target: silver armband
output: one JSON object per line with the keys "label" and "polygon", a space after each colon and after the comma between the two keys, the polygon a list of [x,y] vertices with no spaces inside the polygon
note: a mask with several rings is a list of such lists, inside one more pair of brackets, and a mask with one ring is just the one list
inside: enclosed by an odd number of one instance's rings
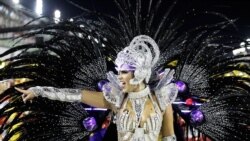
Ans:
{"label": "silver armband", "polygon": [[172,136],[163,137],[162,140],[163,141],[177,141],[176,136],[174,135],[170,135]]}
{"label": "silver armband", "polygon": [[80,102],[81,100],[81,90],[79,89],[72,89],[64,88],[60,89],[60,88],[49,87],[45,87],[35,86],[37,87],[32,87],[27,90],[29,90],[33,92],[35,96],[38,96],[45,97],[52,100],[56,100],[68,102]]}

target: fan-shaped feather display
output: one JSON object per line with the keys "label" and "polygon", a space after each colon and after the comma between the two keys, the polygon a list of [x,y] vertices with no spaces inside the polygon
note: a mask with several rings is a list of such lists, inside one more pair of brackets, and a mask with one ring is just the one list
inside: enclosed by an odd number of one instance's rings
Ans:
{"label": "fan-shaped feather display", "polygon": [[[95,11],[83,9],[83,15],[74,19],[74,21],[64,21],[31,31],[20,38],[27,38],[42,35],[48,37],[44,42],[22,45],[17,46],[0,55],[0,58],[17,51],[21,51],[18,55],[4,60],[9,63],[0,70],[0,79],[29,78],[27,82],[17,85],[17,87],[27,88],[31,86],[52,86],[60,88],[75,88],[96,90],[98,81],[106,78],[106,72],[114,69],[114,60],[117,53],[130,43],[133,37],[142,34],[151,36],[157,43],[160,49],[161,55],[155,67],[149,84],[153,86],[158,80],[153,76],[165,68],[171,67],[176,70],[174,80],[179,87],[179,94],[173,108],[188,124],[213,140],[250,140],[250,134],[249,87],[249,53],[243,54],[235,54],[234,51],[240,48],[239,44],[242,40],[231,35],[235,28],[234,21],[221,14],[213,12],[198,12],[187,9],[177,10],[179,2],[175,1],[150,0],[146,1],[138,0],[113,0],[116,5],[114,9],[118,14],[110,15]],[[1,134],[5,134],[4,141],[18,136],[18,140],[85,140],[90,133],[82,125],[82,120],[88,116],[81,104],[52,101],[41,98],[37,98],[31,103],[24,104],[21,99],[21,95],[11,88],[0,94],[0,104],[6,103],[0,110],[0,118],[4,119],[0,129]],[[204,24],[193,20],[201,17],[204,19]],[[206,15],[215,21],[206,23]],[[246,75],[233,75],[234,70]],[[192,103],[187,104],[186,99],[191,99]],[[184,113],[184,109],[190,112]]]}

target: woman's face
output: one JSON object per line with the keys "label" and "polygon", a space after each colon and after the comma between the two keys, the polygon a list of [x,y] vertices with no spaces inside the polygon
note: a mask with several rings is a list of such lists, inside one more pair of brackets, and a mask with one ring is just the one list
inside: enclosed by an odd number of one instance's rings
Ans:
{"label": "woman's face", "polygon": [[118,74],[118,78],[120,82],[120,87],[122,88],[122,92],[125,93],[131,92],[135,92],[139,91],[139,85],[132,85],[128,82],[135,76],[133,76],[133,72],[131,71],[127,71],[123,70],[125,71],[119,71]]}

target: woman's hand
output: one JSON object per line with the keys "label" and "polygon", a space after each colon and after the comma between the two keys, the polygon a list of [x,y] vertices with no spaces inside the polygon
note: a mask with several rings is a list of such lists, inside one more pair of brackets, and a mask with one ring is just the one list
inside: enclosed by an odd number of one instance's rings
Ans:
{"label": "woman's hand", "polygon": [[15,88],[18,92],[23,93],[22,96],[23,102],[26,103],[27,101],[31,101],[32,104],[32,100],[36,97],[34,93],[32,91],[28,90],[26,90],[15,87]]}

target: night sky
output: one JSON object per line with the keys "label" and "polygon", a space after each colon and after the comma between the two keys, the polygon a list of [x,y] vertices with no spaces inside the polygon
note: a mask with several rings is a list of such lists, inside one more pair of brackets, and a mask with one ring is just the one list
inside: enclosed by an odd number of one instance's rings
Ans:
{"label": "night sky", "polygon": [[[46,16],[53,16],[54,10],[58,9],[59,10],[61,11],[62,17],[63,18],[68,18],[80,15],[82,12],[83,11],[79,8],[71,4],[70,1],[82,7],[90,9],[97,8],[102,10],[106,12],[111,12],[107,9],[112,9],[112,0],[43,0],[43,14]],[[34,10],[36,0],[20,0],[20,3],[26,7],[32,10]]]}
{"label": "night sky", "polygon": [[[250,33],[250,0],[179,0],[183,7],[191,7],[204,10],[205,9],[209,11],[213,11],[222,13],[228,17],[232,19],[237,19],[237,24],[242,32]],[[111,2],[112,0],[43,0],[43,15],[48,16],[53,16],[54,10],[57,9],[61,11],[61,14],[62,18],[69,18],[80,15],[82,11],[81,9],[69,3],[71,2],[68,1],[71,1],[80,6],[91,9],[98,9],[99,11],[112,14],[113,13],[117,13],[113,10],[115,5]],[[26,7],[32,10],[34,10],[35,4],[35,0],[20,0],[20,3]],[[172,0],[162,0],[168,2]],[[146,2],[146,0],[142,0],[142,2]]]}

